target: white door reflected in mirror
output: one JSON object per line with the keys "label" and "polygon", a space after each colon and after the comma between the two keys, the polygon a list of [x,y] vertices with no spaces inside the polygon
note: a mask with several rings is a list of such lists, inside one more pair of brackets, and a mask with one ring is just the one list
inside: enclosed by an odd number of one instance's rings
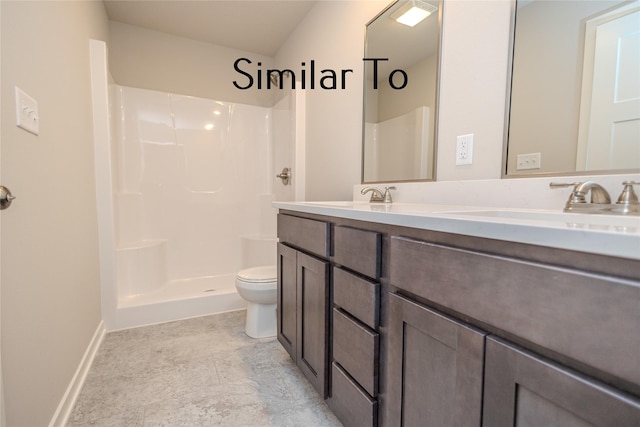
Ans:
{"label": "white door reflected in mirror", "polygon": [[576,170],[596,170],[629,169],[638,168],[640,159],[640,80],[640,34],[638,26],[640,25],[640,11],[631,12],[627,11],[615,13],[612,19],[598,20],[594,24],[587,23],[587,36],[594,32],[596,37],[587,37],[585,44],[585,51],[593,51],[593,70],[590,81],[583,81],[583,94],[588,101],[590,96],[590,109],[580,119],[588,122],[580,127],[588,130],[579,135]]}
{"label": "white door reflected in mirror", "polygon": [[[509,108],[506,123],[505,157],[504,174],[509,176],[531,174],[571,174],[582,171],[609,173],[613,171],[640,171],[640,39],[640,0],[592,0],[560,1],[518,0],[516,4],[510,91],[508,95]],[[519,156],[540,152],[541,160],[537,168],[520,167]]]}

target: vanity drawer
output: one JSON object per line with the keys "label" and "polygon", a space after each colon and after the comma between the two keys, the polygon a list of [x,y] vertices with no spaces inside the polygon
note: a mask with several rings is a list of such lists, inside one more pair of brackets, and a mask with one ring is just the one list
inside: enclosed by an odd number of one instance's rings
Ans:
{"label": "vanity drawer", "polygon": [[339,264],[357,272],[377,280],[380,276],[381,240],[381,234],[376,232],[369,231],[343,226],[336,226],[334,230],[334,261]]}
{"label": "vanity drawer", "polygon": [[330,226],[328,222],[320,221],[283,214],[278,214],[278,235],[280,242],[286,243],[314,254],[327,258],[330,254]]}
{"label": "vanity drawer", "polygon": [[377,393],[378,375],[378,355],[379,335],[354,321],[338,310],[333,308],[333,359],[343,367],[371,396],[375,397]]}
{"label": "vanity drawer", "polygon": [[333,272],[333,284],[334,304],[338,306],[361,321],[365,324],[373,329],[377,329],[379,320],[379,305],[380,285],[359,277],[339,268],[334,267]]}
{"label": "vanity drawer", "polygon": [[628,357],[640,348],[640,282],[484,253],[461,249],[393,236],[390,245],[390,281],[393,286],[452,310],[490,326],[614,376],[623,381],[640,385],[640,357]]}
{"label": "vanity drawer", "polygon": [[332,365],[332,396],[328,403],[335,414],[345,426],[354,427],[368,427],[377,426],[378,413],[377,402],[360,389],[339,366],[334,363]]}

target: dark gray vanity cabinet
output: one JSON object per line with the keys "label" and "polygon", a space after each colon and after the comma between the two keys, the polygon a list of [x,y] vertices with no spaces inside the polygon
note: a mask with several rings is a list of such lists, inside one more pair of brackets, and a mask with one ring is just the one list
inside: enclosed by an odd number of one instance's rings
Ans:
{"label": "dark gray vanity cabinet", "polygon": [[277,338],[281,344],[287,351],[292,358],[296,361],[297,345],[297,326],[298,322],[297,307],[297,251],[283,244],[278,243],[277,248],[277,272],[278,276],[277,289]]}
{"label": "dark gray vanity cabinet", "polygon": [[[292,217],[282,218],[282,214],[279,218],[279,234],[281,243],[278,243],[277,258],[278,277],[277,290],[277,338],[321,396],[327,397],[329,324],[328,310],[329,292],[329,262],[304,251],[328,255],[328,245],[318,245],[318,240],[328,243],[329,223]],[[312,240],[308,241],[299,237],[310,235]],[[280,224],[285,224],[284,232],[280,233]],[[299,231],[292,235],[288,233],[295,229]],[[297,247],[287,246],[288,243]]]}
{"label": "dark gray vanity cabinet", "polygon": [[490,427],[510,426],[519,427],[550,426],[575,427],[600,426],[632,427],[640,425],[640,406],[638,402],[603,384],[533,354],[514,345],[491,336],[487,341],[486,354],[484,412],[483,426]]}
{"label": "dark gray vanity cabinet", "polygon": [[[297,361],[307,357],[299,366],[313,382],[312,372],[324,372],[326,401],[346,427],[444,426],[525,427],[640,426],[640,261],[517,243],[333,217],[293,213],[279,216],[278,338]],[[299,297],[305,280],[309,279],[310,289],[320,289],[311,300],[324,301],[311,311]],[[305,314],[315,316],[312,330],[299,332]],[[321,263],[315,271],[305,266],[308,258]],[[325,354],[323,363],[304,354]]]}
{"label": "dark gray vanity cabinet", "polygon": [[389,298],[389,316],[387,362],[387,398],[385,402],[385,426],[413,426],[436,427],[446,426],[477,427],[481,425],[484,352],[485,333],[446,316],[401,295],[391,294]]}
{"label": "dark gray vanity cabinet", "polygon": [[[557,362],[549,362],[537,352],[543,352],[578,369],[585,369],[586,364],[600,368],[596,375],[620,374],[619,384],[638,375],[638,327],[640,323],[640,289],[635,281],[483,252],[401,237],[392,237],[390,247],[390,281],[397,290],[410,296],[390,295],[389,338],[387,381],[389,398],[385,403],[385,426],[414,425],[411,420],[422,419],[422,425],[517,426],[640,426],[640,400],[608,386],[603,382],[564,368]],[[478,323],[492,333],[486,334],[452,319],[436,321],[437,315],[433,310],[411,301],[413,295],[435,307],[442,307],[457,313],[456,317]],[[410,362],[411,353],[427,367],[421,382]],[[444,416],[455,417],[460,410],[466,411],[468,417],[429,421],[439,415],[438,408],[445,408]],[[525,342],[532,350],[520,350],[507,340]],[[420,400],[406,402],[414,392],[421,396],[424,407],[420,408]],[[422,322],[423,329],[414,331],[416,322]],[[422,410],[413,417],[412,405]]]}
{"label": "dark gray vanity cabinet", "polygon": [[333,282],[332,341],[331,389],[328,404],[346,427],[369,427],[378,425],[378,397],[380,336],[379,329],[380,283],[379,282],[381,267],[381,233],[336,225],[334,229]]}

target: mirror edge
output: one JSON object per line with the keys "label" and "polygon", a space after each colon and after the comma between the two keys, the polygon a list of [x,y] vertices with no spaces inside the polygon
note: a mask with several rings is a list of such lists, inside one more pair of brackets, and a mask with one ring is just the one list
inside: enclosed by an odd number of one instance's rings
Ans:
{"label": "mirror edge", "polygon": [[[431,161],[432,167],[432,177],[427,179],[405,180],[369,181],[364,181],[365,151],[365,141],[366,103],[365,97],[366,93],[366,70],[363,66],[363,74],[362,117],[361,150],[361,172],[360,184],[398,183],[421,182],[432,182],[437,181],[437,162],[438,144],[439,122],[440,86],[440,81],[442,61],[443,26],[444,12],[444,0],[438,0],[439,5],[438,10],[438,38],[437,42],[438,50],[438,60],[436,72],[436,79],[435,100],[436,108],[434,114],[434,132],[433,153]],[[364,25],[364,51],[366,54],[367,42],[367,28],[372,23],[400,0],[394,0]]]}
{"label": "mirror edge", "polygon": [[[366,67],[363,66],[362,104],[361,135],[361,165],[360,184],[371,184],[380,183],[386,181],[365,181],[365,139],[366,117],[366,104],[367,82]],[[367,33],[368,27],[388,10],[401,0],[393,0],[364,25],[363,49],[364,57],[366,57],[367,47]]]}
{"label": "mirror edge", "polygon": [[501,178],[512,178],[507,175],[508,168],[508,149],[511,108],[512,76],[513,76],[513,65],[515,42],[515,31],[517,8],[517,0],[511,0],[509,36],[507,72],[505,100],[504,126],[503,133],[503,143],[501,169]]}
{"label": "mirror edge", "polygon": [[503,150],[501,169],[501,179],[539,178],[544,177],[579,176],[610,175],[623,175],[640,173],[640,168],[636,169],[598,170],[586,171],[541,172],[537,173],[533,172],[524,174],[508,174],[508,157],[509,127],[511,112],[511,98],[512,84],[513,64],[515,44],[515,36],[517,12],[517,0],[510,0],[511,4],[508,54],[508,63],[506,91],[505,114],[503,137]]}
{"label": "mirror edge", "polygon": [[437,166],[439,130],[440,105],[441,79],[441,72],[443,52],[443,25],[445,4],[445,0],[439,0],[438,27],[438,39],[437,43],[438,47],[438,62],[436,72],[435,106],[436,105],[434,116],[434,138],[433,147],[432,170],[432,178],[422,181],[437,181]]}

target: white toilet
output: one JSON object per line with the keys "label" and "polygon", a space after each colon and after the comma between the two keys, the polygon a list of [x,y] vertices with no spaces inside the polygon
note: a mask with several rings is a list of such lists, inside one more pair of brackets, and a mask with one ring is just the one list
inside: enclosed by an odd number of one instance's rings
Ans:
{"label": "white toilet", "polygon": [[262,338],[275,336],[277,328],[276,321],[277,279],[277,267],[274,265],[270,266],[263,266],[245,269],[240,271],[237,275],[236,280],[236,287],[239,294],[243,299],[247,301],[247,315],[245,331],[247,335],[253,338]]}

